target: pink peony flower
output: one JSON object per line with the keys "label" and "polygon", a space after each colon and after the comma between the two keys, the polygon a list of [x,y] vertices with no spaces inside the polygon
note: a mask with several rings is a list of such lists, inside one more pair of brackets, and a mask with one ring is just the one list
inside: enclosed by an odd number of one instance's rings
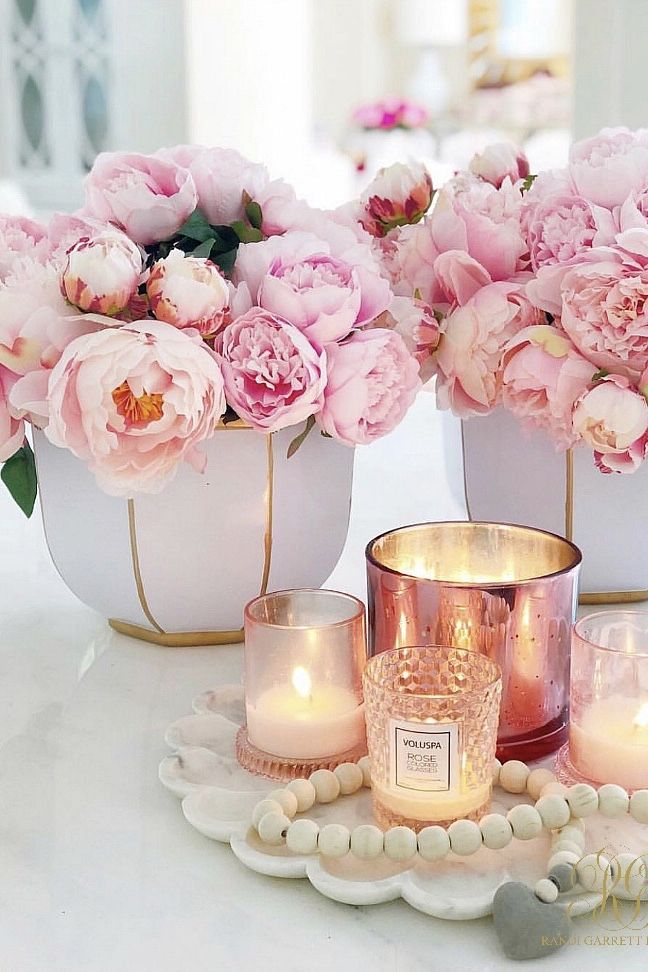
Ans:
{"label": "pink peony flower", "polygon": [[85,208],[82,215],[117,224],[137,243],[146,245],[170,238],[174,235],[197,206],[196,186],[189,172],[169,159],[133,153],[114,153],[100,153],[85,181]]}
{"label": "pink peony flower", "polygon": [[5,280],[12,272],[17,262],[26,261],[44,264],[48,257],[50,247],[46,230],[38,223],[25,217],[0,215],[0,281]]}
{"label": "pink peony flower", "polygon": [[303,227],[308,220],[310,208],[305,201],[297,198],[294,188],[282,179],[278,179],[269,182],[258,190],[253,198],[260,205],[262,216],[261,230],[265,236],[281,235],[291,229]]}
{"label": "pink peony flower", "polygon": [[538,312],[528,303],[523,284],[498,282],[480,288],[467,303],[454,309],[443,321],[441,339],[436,354],[437,376],[437,398],[440,408],[448,408],[461,417],[487,413],[498,403],[501,386],[501,365],[503,352],[509,340],[520,330],[539,321]]}
{"label": "pink peony flower", "polygon": [[0,374],[0,464],[12,457],[22,445],[25,435],[23,420],[14,418],[9,408],[8,399],[3,386],[2,376]]}
{"label": "pink peony flower", "polygon": [[244,193],[255,200],[270,181],[265,166],[251,162],[234,149],[226,148],[211,148],[189,145],[181,145],[174,148],[162,150],[158,155],[162,158],[170,159],[189,170],[194,181],[198,196],[198,207],[212,225],[228,224],[244,216]]}
{"label": "pink peony flower", "polygon": [[156,318],[179,328],[193,327],[197,329],[203,337],[212,337],[229,319],[229,305],[230,295],[228,285],[216,266],[208,259],[185,256],[182,250],[174,248],[166,258],[157,261],[152,267],[146,287],[151,309]]}
{"label": "pink peony flower", "polygon": [[431,177],[422,163],[409,164],[396,163],[386,168],[380,169],[376,176],[360,197],[362,226],[373,236],[383,236],[395,227],[418,222],[429,208],[433,194]]}
{"label": "pink peony flower", "polygon": [[83,237],[69,249],[61,275],[61,291],[69,302],[82,310],[112,316],[119,314],[127,305],[137,290],[142,272],[142,256],[138,247],[124,234],[113,229],[92,237]]}
{"label": "pink peony flower", "polygon": [[66,261],[68,251],[83,238],[89,239],[107,232],[118,232],[113,225],[106,221],[102,221],[75,213],[54,213],[50,219],[48,226],[48,234],[50,245],[49,260],[58,266],[63,266]]}
{"label": "pink peony flower", "polygon": [[425,221],[400,229],[394,239],[391,235],[379,241],[382,270],[397,295],[410,297],[418,291],[423,300],[432,305],[436,305],[444,297],[437,281],[435,266],[440,252],[433,239],[430,216]]}
{"label": "pink peony flower", "polygon": [[222,376],[214,356],[202,342],[163,322],[143,321],[77,338],[67,348],[51,375],[49,385],[50,421],[45,434],[55,445],[67,448],[88,464],[99,485],[111,495],[130,496],[137,492],[158,493],[173,476],[183,458],[204,469],[205,457],[195,448],[212,435],[225,407]]}
{"label": "pink peony flower", "polygon": [[[390,304],[388,316],[393,327],[402,338],[409,352],[419,364],[419,372],[422,382],[426,382],[436,371],[434,355],[440,341],[440,326],[432,308],[420,299],[395,296]],[[382,326],[390,326],[386,323]]]}
{"label": "pink peony flower", "polygon": [[626,378],[615,375],[609,375],[580,397],[576,404],[573,415],[573,432],[594,449],[596,465],[604,472],[620,471],[633,471],[643,460],[646,453],[646,435],[648,431],[648,404],[645,398],[632,387]]}
{"label": "pink peony flower", "polygon": [[328,374],[323,407],[316,420],[327,433],[349,445],[368,443],[392,431],[400,422],[413,402],[421,386],[418,364],[408,351],[400,335],[388,329],[375,328],[353,333],[345,342],[327,346]]}
{"label": "pink peony flower", "polygon": [[319,410],[326,379],[326,354],[315,349],[301,332],[287,321],[261,308],[254,307],[225,328],[217,340],[217,350],[224,377],[227,401],[240,417],[258,430],[272,432],[303,421]]}
{"label": "pink peony flower", "polygon": [[259,305],[274,314],[287,320],[305,334],[313,345],[320,347],[344,337],[355,327],[362,327],[382,313],[388,306],[391,294],[388,282],[362,266],[352,266],[327,254],[316,254],[295,262],[286,262],[277,257],[270,266],[267,274],[262,280],[257,297]]}
{"label": "pink peony flower", "polygon": [[559,448],[567,449],[577,441],[572,429],[572,413],[576,400],[585,393],[593,378],[593,365],[581,356],[568,338],[558,328],[547,325],[535,325],[523,329],[508,344],[503,357],[502,386],[502,401],[505,407],[518,417],[525,426],[542,429],[550,434]]}
{"label": "pink peony flower", "polygon": [[528,176],[530,172],[529,162],[523,150],[508,142],[502,142],[489,145],[481,152],[476,153],[472,158],[469,164],[469,169],[472,174],[484,180],[499,189],[507,177],[513,183]]}
{"label": "pink peony flower", "polygon": [[590,251],[587,261],[568,269],[561,281],[562,309],[562,325],[580,352],[598,367],[637,378],[648,364],[648,283],[648,267],[644,261],[615,246]]}
{"label": "pink peony flower", "polygon": [[527,235],[532,268],[536,270],[547,265],[559,264],[563,266],[576,261],[586,251],[596,246],[614,242],[616,230],[611,214],[606,210],[591,204],[582,197],[563,194],[550,196],[533,205],[532,193],[529,193]]}
{"label": "pink peony flower", "polygon": [[581,141],[573,145],[570,154],[569,173],[578,194],[595,204],[610,209],[623,203],[630,193],[648,189],[648,129],[640,129],[633,132],[626,128],[604,128],[596,136]]}

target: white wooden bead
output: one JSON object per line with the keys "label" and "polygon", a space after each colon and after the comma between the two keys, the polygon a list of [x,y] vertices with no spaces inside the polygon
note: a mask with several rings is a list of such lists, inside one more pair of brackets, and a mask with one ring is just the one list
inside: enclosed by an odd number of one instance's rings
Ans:
{"label": "white wooden bead", "polygon": [[598,808],[598,795],[596,790],[588,784],[582,783],[578,783],[568,788],[566,798],[569,804],[572,816],[577,817],[587,817],[597,812]]}
{"label": "white wooden bead", "polygon": [[339,824],[327,824],[320,830],[318,840],[318,848],[321,854],[326,857],[337,858],[345,856],[349,852],[350,846],[350,833],[348,828]]}
{"label": "white wooden bead", "polygon": [[[580,831],[584,836],[585,832],[585,824],[583,819],[576,817],[572,816],[567,827],[571,829]],[[567,828],[561,828],[561,834],[565,829]]]}
{"label": "white wooden bead", "polygon": [[605,784],[599,788],[599,810],[602,815],[608,818],[617,818],[625,816],[628,812],[629,806],[629,796],[625,789],[615,784]]}
{"label": "white wooden bead", "polygon": [[535,802],[540,798],[542,789],[546,785],[556,780],[555,774],[549,769],[543,767],[539,767],[532,770],[527,778],[526,787],[528,793]]}
{"label": "white wooden bead", "polygon": [[548,783],[543,786],[540,792],[540,796],[551,795],[558,795],[565,796],[568,789],[565,785],[555,780]]}
{"label": "white wooden bead", "polygon": [[497,813],[491,813],[483,817],[480,821],[479,825],[482,833],[483,843],[488,849],[497,850],[506,847],[511,841],[513,837],[513,830],[511,824],[504,815]]}
{"label": "white wooden bead", "polygon": [[451,851],[460,856],[467,856],[476,852],[482,845],[482,834],[480,828],[476,822],[465,819],[455,821],[449,825],[447,832],[450,840]]}
{"label": "white wooden bead", "polygon": [[635,791],[630,798],[629,807],[630,813],[635,820],[640,823],[648,823],[648,790],[644,789]]}
{"label": "white wooden bead", "polygon": [[647,874],[645,860],[631,853],[623,853],[616,856],[612,863],[615,871],[612,895],[617,890],[627,892],[632,899],[636,900],[639,894],[643,889],[646,882]]}
{"label": "white wooden bead", "polygon": [[547,878],[538,881],[535,886],[534,891],[536,896],[540,900],[546,903],[551,903],[557,900],[558,896],[558,888],[552,881]]}
{"label": "white wooden bead", "polygon": [[363,776],[363,786],[367,788],[371,788],[371,780],[370,759],[368,755],[367,755],[360,758],[357,763],[358,767],[361,769]]}
{"label": "white wooden bead", "polygon": [[266,799],[262,799],[255,807],[252,814],[252,823],[255,828],[258,828],[259,822],[264,815],[270,812],[283,813],[282,806],[276,800]]}
{"label": "white wooden bead", "polygon": [[526,804],[521,804],[512,808],[508,812],[506,816],[513,830],[514,837],[519,840],[526,840],[533,839],[541,834],[543,829],[542,818],[536,808]]}
{"label": "white wooden bead", "polygon": [[602,892],[605,886],[610,890],[613,883],[611,869],[609,860],[601,854],[588,854],[580,860],[576,867],[576,872],[579,884],[587,891],[593,891]]}
{"label": "white wooden bead", "polygon": [[355,827],[351,834],[350,845],[351,853],[360,860],[372,860],[382,855],[384,846],[384,836],[382,831],[377,826],[366,824]]}
{"label": "white wooden bead", "polygon": [[274,800],[281,805],[281,808],[285,815],[292,818],[296,815],[298,808],[298,801],[296,795],[286,788],[284,789],[278,789],[273,791],[268,795],[268,799]]}
{"label": "white wooden bead", "polygon": [[307,779],[296,779],[289,782],[285,787],[297,797],[297,809],[299,813],[307,812],[315,804],[316,798],[316,791],[311,781]]}
{"label": "white wooden bead", "polygon": [[569,805],[563,796],[548,794],[537,800],[535,807],[540,815],[544,827],[549,830],[555,830],[567,825],[571,817],[571,813]]}
{"label": "white wooden bead", "polygon": [[302,855],[308,855],[316,853],[318,846],[319,825],[314,821],[306,818],[293,821],[290,825],[286,837],[286,845],[291,852]]}
{"label": "white wooden bead", "polygon": [[416,834],[412,829],[405,826],[397,826],[389,829],[384,836],[384,850],[385,854],[389,859],[400,862],[410,860],[417,852],[417,838]]}
{"label": "white wooden bead", "polygon": [[556,843],[563,841],[575,844],[581,850],[585,847],[586,837],[584,832],[576,827],[571,822],[568,826],[561,829],[555,833],[555,838]]}
{"label": "white wooden bead", "polygon": [[504,763],[500,771],[499,778],[499,783],[502,788],[508,792],[513,793],[520,793],[524,792],[530,772],[529,768],[522,762],[518,760],[511,760]]}
{"label": "white wooden bead", "polygon": [[450,839],[447,832],[443,827],[437,825],[434,825],[423,828],[419,833],[417,839],[419,853],[422,859],[427,862],[432,862],[441,860],[446,857],[450,850]]}
{"label": "white wooden bead", "polygon": [[495,757],[492,762],[492,785],[495,786],[499,784],[499,778],[502,765],[501,761]]}
{"label": "white wooden bead", "polygon": [[573,841],[559,838],[559,839],[552,843],[551,850],[552,855],[561,851],[568,851],[575,854],[580,858],[583,854],[584,844],[579,844]]}
{"label": "white wooden bead", "polygon": [[340,784],[340,791],[342,795],[346,795],[354,793],[363,786],[363,772],[357,764],[350,762],[339,764],[333,771]]}
{"label": "white wooden bead", "polygon": [[330,803],[336,800],[340,793],[340,784],[338,779],[332,771],[325,769],[320,769],[313,772],[309,777],[310,781],[315,788],[317,797],[317,803],[324,804]]}
{"label": "white wooden bead", "polygon": [[574,866],[578,863],[582,856],[569,851],[559,851],[551,855],[547,864],[547,871],[549,874],[554,867],[560,864],[566,864]]}
{"label": "white wooden bead", "polygon": [[281,812],[271,811],[260,818],[257,828],[259,836],[264,843],[275,845],[280,845],[283,841],[291,822],[289,818]]}

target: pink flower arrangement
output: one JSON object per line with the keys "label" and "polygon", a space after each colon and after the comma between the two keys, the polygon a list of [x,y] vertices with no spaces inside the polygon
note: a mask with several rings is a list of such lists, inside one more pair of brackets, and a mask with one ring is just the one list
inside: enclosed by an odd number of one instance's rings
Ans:
{"label": "pink flower arrangement", "polygon": [[386,131],[396,128],[412,129],[424,127],[430,119],[426,108],[411,101],[395,97],[391,97],[380,101],[365,104],[357,108],[353,114],[353,122],[358,126],[367,130],[376,129]]}
{"label": "pink flower arrangement", "polygon": [[[420,386],[419,368],[427,374],[440,332],[434,310],[416,295],[398,295],[384,268],[378,245],[395,229],[420,221],[432,198],[431,180],[422,166],[384,171],[371,196],[332,213],[312,208],[283,180],[270,181],[265,169],[232,150],[183,145],[152,154],[106,153],[99,155],[85,182],[85,204],[77,214],[54,214],[48,226],[0,216],[0,242],[4,242],[0,279],[0,461],[14,464],[6,479],[24,510],[32,506],[33,456],[23,433],[26,421],[44,430],[49,440],[85,461],[106,493],[121,496],[162,490],[184,460],[201,470],[206,460],[200,448],[220,424],[239,419],[264,435],[295,426],[291,455],[308,433],[327,435],[353,446],[389,433],[404,417]],[[364,212],[375,234],[368,232],[358,214]]]}

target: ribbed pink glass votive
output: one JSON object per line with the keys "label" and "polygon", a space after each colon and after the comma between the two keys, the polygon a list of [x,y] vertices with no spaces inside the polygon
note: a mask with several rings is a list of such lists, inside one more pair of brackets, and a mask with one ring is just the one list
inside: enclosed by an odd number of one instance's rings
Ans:
{"label": "ribbed pink glass votive", "polygon": [[241,765],[253,772],[280,780],[307,776],[317,768],[333,768],[341,762],[356,760],[366,752],[366,743],[362,683],[362,673],[366,660],[365,614],[363,603],[350,595],[324,590],[293,590],[264,595],[251,601],[245,609],[245,700],[247,725],[240,730],[237,739],[237,756]]}
{"label": "ribbed pink glass votive", "polygon": [[633,611],[612,611],[594,613],[579,620],[574,627],[572,643],[571,697],[569,742],[557,755],[557,774],[563,783],[586,782],[595,784],[615,783],[631,791],[648,787],[648,613]]}
{"label": "ribbed pink glass votive", "polygon": [[492,784],[492,762],[495,752],[501,690],[501,675],[498,665],[483,655],[463,649],[444,646],[402,647],[378,654],[368,662],[363,679],[374,814],[380,826],[406,825],[417,831],[431,823],[445,825],[459,818],[477,819],[489,809]]}

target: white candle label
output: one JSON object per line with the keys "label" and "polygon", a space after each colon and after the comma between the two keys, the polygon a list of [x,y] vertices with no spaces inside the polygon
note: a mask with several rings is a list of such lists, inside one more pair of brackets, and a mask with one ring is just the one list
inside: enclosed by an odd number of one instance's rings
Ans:
{"label": "white candle label", "polygon": [[458,751],[459,727],[457,723],[435,723],[407,722],[391,719],[389,729],[391,781],[398,787],[411,790],[421,790],[439,792],[450,791],[459,784],[459,755]]}

